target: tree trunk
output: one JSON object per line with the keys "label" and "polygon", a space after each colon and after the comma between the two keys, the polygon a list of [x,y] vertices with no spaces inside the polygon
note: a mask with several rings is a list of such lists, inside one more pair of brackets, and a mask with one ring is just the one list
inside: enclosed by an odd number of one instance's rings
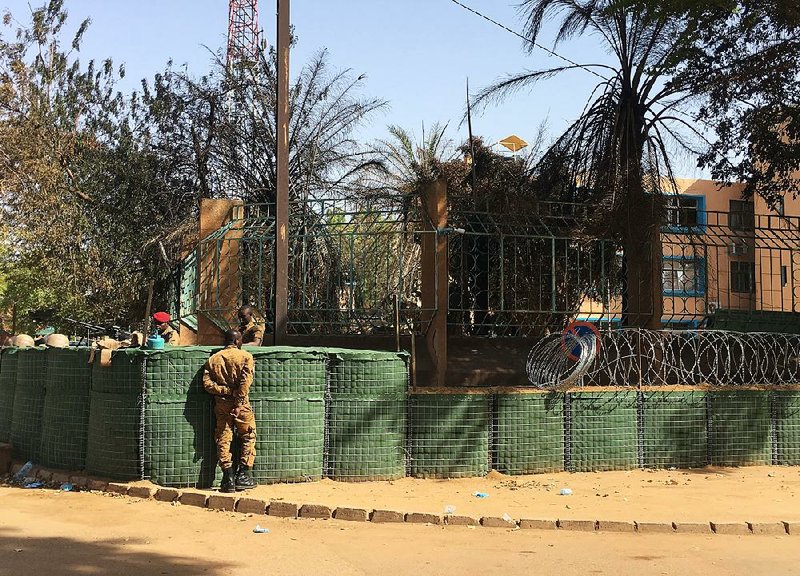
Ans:
{"label": "tree trunk", "polygon": [[660,329],[663,310],[661,218],[657,203],[659,199],[640,190],[629,195],[627,205],[627,220],[623,234],[623,291],[622,296],[623,326],[628,327],[654,329]]}

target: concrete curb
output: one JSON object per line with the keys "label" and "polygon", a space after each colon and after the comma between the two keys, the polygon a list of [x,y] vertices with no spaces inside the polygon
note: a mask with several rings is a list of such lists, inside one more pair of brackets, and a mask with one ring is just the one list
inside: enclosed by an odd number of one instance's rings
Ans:
{"label": "concrete curb", "polygon": [[[122,482],[111,482],[81,474],[70,475],[66,472],[36,468],[36,477],[54,482],[71,482],[80,488],[122,496],[223,511],[255,515],[266,515],[283,518],[328,519],[359,522],[425,524],[440,526],[460,526],[551,531],[565,531],[637,534],[690,534],[800,536],[800,521],[738,522],[682,522],[558,519],[545,519],[525,518],[517,520],[491,516],[476,517],[460,515],[443,515],[421,512],[404,512],[381,509],[338,507],[309,503],[296,504],[279,500],[264,500],[195,489],[181,489],[135,485]],[[21,463],[13,462],[9,468],[13,471],[21,467]]]}

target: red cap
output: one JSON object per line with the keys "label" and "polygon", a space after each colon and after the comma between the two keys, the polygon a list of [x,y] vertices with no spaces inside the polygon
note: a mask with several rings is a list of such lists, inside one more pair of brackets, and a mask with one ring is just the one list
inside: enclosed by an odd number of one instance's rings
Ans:
{"label": "red cap", "polygon": [[169,314],[165,312],[156,312],[153,316],[154,321],[159,324],[168,323],[171,319]]}

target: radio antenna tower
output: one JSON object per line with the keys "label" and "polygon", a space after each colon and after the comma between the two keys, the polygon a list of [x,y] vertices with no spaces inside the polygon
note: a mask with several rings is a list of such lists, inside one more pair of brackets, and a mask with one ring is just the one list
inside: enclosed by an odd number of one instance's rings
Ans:
{"label": "radio antenna tower", "polygon": [[[259,57],[262,49],[261,34],[258,27],[258,0],[229,0],[229,10],[226,67],[229,82],[224,105],[229,124],[231,128],[231,146],[232,162],[227,169],[222,184],[226,195],[249,199],[254,185],[255,160],[252,156],[252,143],[253,101],[254,91],[258,91],[259,67]],[[230,172],[233,166],[238,168],[235,173]]]}
{"label": "radio antenna tower", "polygon": [[260,45],[260,35],[258,27],[258,0],[229,0],[229,13],[227,55],[226,64],[230,73],[236,68],[256,66],[259,55]]}

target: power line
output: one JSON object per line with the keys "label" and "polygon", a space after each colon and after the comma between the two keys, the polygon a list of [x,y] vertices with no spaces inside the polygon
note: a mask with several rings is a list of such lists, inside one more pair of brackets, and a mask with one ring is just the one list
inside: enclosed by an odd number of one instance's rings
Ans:
{"label": "power line", "polygon": [[603,80],[609,80],[585,65],[576,62],[559,54],[535,41],[528,38],[505,25],[464,4],[458,0],[450,0],[455,4],[468,11],[480,17],[529,43],[553,56],[566,62],[573,66],[581,68]]}

